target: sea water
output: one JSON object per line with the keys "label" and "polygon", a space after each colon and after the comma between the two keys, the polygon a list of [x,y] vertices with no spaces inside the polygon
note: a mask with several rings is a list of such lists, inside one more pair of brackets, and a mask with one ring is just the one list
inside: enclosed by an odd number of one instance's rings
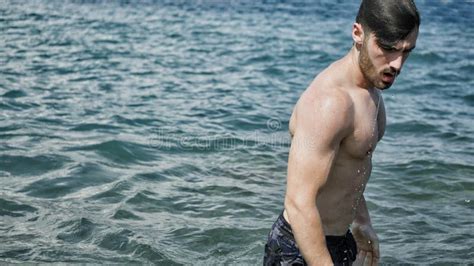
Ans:
{"label": "sea water", "polygon": [[[347,53],[352,44],[351,29],[358,7],[359,1],[233,1],[159,1],[0,1],[0,262],[63,262],[183,264],[210,265],[231,264],[258,265],[262,263],[263,249],[271,225],[282,210],[289,145],[288,121],[295,102],[317,73]],[[412,263],[467,264],[474,258],[474,126],[473,122],[474,92],[474,28],[473,1],[417,1],[422,18],[418,43],[396,83],[383,93],[387,114],[386,134],[373,155],[373,172],[365,193],[373,224],[381,242],[381,263],[386,264]]]}

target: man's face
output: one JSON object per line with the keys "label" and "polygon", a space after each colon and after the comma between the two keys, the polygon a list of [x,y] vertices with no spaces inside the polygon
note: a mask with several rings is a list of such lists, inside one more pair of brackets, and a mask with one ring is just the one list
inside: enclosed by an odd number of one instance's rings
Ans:
{"label": "man's face", "polygon": [[365,78],[370,84],[370,85],[379,89],[388,89],[393,83],[396,77],[401,71],[403,65],[410,53],[415,47],[418,34],[418,29],[416,28],[403,40],[399,41],[394,45],[385,45],[380,43],[372,32],[368,37],[365,37],[361,48],[359,59],[359,65]]}

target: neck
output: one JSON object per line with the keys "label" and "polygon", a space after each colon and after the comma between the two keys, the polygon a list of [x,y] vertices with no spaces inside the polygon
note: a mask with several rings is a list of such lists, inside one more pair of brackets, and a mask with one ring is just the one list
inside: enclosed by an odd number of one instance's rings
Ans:
{"label": "neck", "polygon": [[350,84],[357,87],[365,89],[370,89],[374,86],[367,80],[362,71],[359,64],[360,49],[356,48],[356,45],[353,46],[347,55],[343,58],[346,69],[346,74],[347,80]]}

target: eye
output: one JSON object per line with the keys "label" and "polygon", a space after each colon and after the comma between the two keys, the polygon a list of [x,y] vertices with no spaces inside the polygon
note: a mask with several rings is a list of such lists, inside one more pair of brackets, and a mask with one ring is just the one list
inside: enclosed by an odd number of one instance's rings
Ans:
{"label": "eye", "polygon": [[393,52],[397,50],[394,48],[394,47],[382,45],[380,46],[384,51],[389,52]]}

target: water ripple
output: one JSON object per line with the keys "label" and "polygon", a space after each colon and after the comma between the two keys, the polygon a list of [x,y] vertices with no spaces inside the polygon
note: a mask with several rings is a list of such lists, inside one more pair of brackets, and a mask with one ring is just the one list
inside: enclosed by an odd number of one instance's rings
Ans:
{"label": "water ripple", "polygon": [[[294,104],[315,75],[351,48],[350,29],[358,7],[357,1],[295,1],[138,1],[39,1],[3,1],[0,7],[0,159],[0,217],[0,261],[8,263],[175,264],[215,265],[220,264],[260,265],[266,233],[283,206],[289,145],[288,122]],[[474,188],[472,108],[474,104],[472,51],[473,21],[470,1],[417,1],[423,20],[417,46],[393,88],[383,93],[388,117],[387,131],[374,156],[374,171],[366,193],[372,220],[381,240],[382,264],[465,264],[472,256],[473,237],[471,232]]]}
{"label": "water ripple", "polygon": [[115,176],[112,172],[105,169],[99,165],[91,163],[86,163],[77,165],[68,169],[69,174],[63,177],[48,178],[40,179],[31,183],[18,191],[19,192],[25,193],[30,196],[44,198],[58,198],[91,186],[95,186],[113,181]]}

